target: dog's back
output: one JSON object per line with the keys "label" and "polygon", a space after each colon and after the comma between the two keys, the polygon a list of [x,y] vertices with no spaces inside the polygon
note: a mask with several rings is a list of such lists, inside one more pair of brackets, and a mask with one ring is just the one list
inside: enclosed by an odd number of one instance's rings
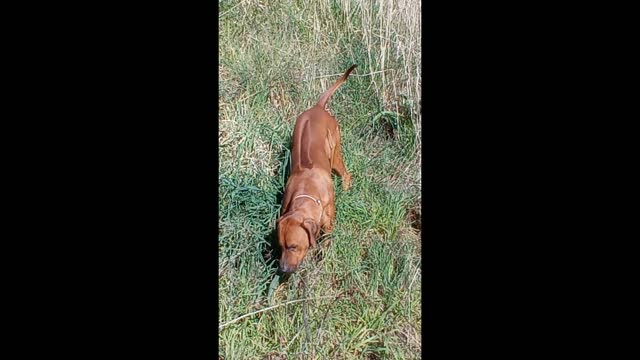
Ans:
{"label": "dog's back", "polygon": [[[335,118],[328,113],[325,109],[327,102],[339,87],[346,81],[350,74],[358,65],[352,65],[339,80],[323,93],[315,105],[298,116],[294,129],[292,145],[292,158],[291,167],[292,173],[297,170],[308,168],[319,167],[331,172],[331,164],[330,159],[332,154],[327,154],[327,137],[331,137],[331,133],[335,132],[338,126]],[[334,147],[330,144],[330,148]]]}

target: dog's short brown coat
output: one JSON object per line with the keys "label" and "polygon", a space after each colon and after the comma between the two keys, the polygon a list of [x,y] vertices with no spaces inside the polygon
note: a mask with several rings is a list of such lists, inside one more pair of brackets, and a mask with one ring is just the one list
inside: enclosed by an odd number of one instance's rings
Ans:
{"label": "dog's short brown coat", "polygon": [[[278,240],[282,253],[280,260],[280,269],[284,272],[294,272],[303,260],[309,248],[314,245],[321,228],[327,232],[332,231],[336,215],[335,204],[335,196],[331,174],[333,169],[342,179],[343,190],[348,190],[351,183],[351,176],[344,164],[342,156],[340,131],[336,119],[325,110],[326,103],[331,96],[347,78],[356,65],[352,65],[333,86],[323,93],[317,104],[298,116],[294,129],[291,153],[291,173],[286,185],[281,216],[278,220]],[[314,200],[320,200],[319,204]]]}

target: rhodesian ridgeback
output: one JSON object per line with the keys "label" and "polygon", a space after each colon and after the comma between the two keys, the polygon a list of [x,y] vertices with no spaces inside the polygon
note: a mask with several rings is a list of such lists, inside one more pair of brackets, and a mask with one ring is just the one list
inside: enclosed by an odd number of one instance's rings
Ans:
{"label": "rhodesian ridgeback", "polygon": [[349,189],[351,182],[351,175],[346,168],[342,156],[340,130],[336,119],[324,109],[328,100],[333,94],[346,80],[356,65],[352,65],[342,77],[323,93],[316,105],[297,116],[293,134],[291,154],[291,172],[286,185],[281,216],[278,220],[278,240],[281,250],[280,271],[284,273],[296,272],[310,247],[314,246],[321,228],[327,233],[332,231],[336,216],[334,187],[331,174],[333,169],[342,179],[342,186],[345,191]]}

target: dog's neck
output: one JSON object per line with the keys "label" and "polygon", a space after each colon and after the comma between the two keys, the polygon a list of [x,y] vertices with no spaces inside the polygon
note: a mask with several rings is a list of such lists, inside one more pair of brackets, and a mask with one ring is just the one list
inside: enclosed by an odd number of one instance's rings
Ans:
{"label": "dog's neck", "polygon": [[323,211],[323,207],[319,199],[313,197],[308,195],[299,195],[294,197],[291,203],[289,211],[302,215],[303,218],[309,218],[313,219],[316,223],[320,224],[322,216]]}

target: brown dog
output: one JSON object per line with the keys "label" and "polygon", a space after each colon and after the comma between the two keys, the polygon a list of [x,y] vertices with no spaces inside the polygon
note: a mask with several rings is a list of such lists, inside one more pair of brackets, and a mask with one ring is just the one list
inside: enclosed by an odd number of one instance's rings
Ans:
{"label": "brown dog", "polygon": [[351,177],[344,165],[340,143],[340,133],[337,120],[325,110],[326,103],[333,94],[346,80],[356,65],[352,65],[336,83],[323,93],[316,105],[299,115],[296,121],[293,137],[291,155],[291,173],[286,185],[281,216],[278,220],[278,239],[282,254],[280,261],[280,271],[286,273],[296,271],[310,247],[315,245],[321,227],[326,232],[332,231],[335,218],[334,190],[331,174],[332,169],[342,178],[342,184],[345,191],[350,187]]}

